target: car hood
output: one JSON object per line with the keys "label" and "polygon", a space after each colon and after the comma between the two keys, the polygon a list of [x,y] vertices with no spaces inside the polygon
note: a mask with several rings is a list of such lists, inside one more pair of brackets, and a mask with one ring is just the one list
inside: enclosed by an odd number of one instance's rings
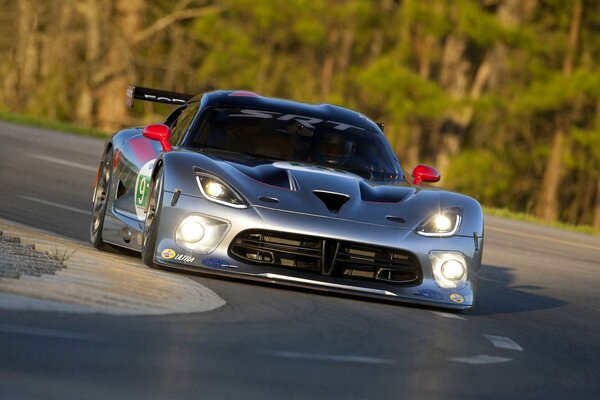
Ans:
{"label": "car hood", "polygon": [[402,229],[415,229],[426,219],[443,208],[462,208],[466,196],[433,188],[424,188],[411,185],[405,182],[374,182],[352,173],[338,169],[303,163],[292,162],[256,160],[241,161],[219,160],[213,159],[225,173],[223,178],[230,182],[254,207],[261,207],[303,214],[356,221]]}

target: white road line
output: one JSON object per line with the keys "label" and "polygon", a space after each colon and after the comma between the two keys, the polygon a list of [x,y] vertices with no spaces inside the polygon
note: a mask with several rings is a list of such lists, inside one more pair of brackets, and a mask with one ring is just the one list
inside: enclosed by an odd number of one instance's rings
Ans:
{"label": "white road line", "polygon": [[463,363],[473,365],[480,365],[502,363],[512,361],[512,358],[507,358],[494,356],[484,355],[480,355],[469,357],[454,357],[446,359],[449,361]]}
{"label": "white road line", "polygon": [[62,330],[48,329],[6,324],[0,324],[0,333],[14,334],[35,336],[50,337],[64,339],[69,339],[87,341],[95,341],[97,342],[106,341],[106,339],[100,336]]}
{"label": "white road line", "polygon": [[45,161],[72,167],[84,170],[93,172],[97,172],[97,167],[94,167],[82,164],[61,159],[42,155],[36,154],[30,154],[31,157]]}
{"label": "white road line", "polygon": [[87,211],[72,207],[63,205],[32,197],[26,196],[17,196],[20,198],[30,201],[59,208],[66,210],[83,214],[87,215],[91,215],[91,211]]}
{"label": "white road line", "polygon": [[398,363],[396,360],[372,357],[364,356],[338,355],[303,353],[280,351],[269,351],[268,354],[276,357],[316,361],[321,361],[345,363],[381,364],[389,365]]}
{"label": "white road line", "polygon": [[589,245],[584,243],[580,243],[575,241],[571,241],[558,239],[540,235],[525,233],[512,230],[508,229],[500,228],[492,226],[486,226],[486,230],[490,230],[509,234],[528,238],[546,241],[555,243],[562,244],[573,247],[576,247],[598,251],[600,251],[600,246]]}
{"label": "white road line", "polygon": [[434,311],[430,311],[434,314],[441,317],[454,319],[465,320],[467,319],[463,317],[455,314],[444,312]]}
{"label": "white road line", "polygon": [[495,347],[505,349],[519,351],[523,351],[523,348],[513,340],[507,337],[500,336],[486,335],[482,335],[490,340]]}

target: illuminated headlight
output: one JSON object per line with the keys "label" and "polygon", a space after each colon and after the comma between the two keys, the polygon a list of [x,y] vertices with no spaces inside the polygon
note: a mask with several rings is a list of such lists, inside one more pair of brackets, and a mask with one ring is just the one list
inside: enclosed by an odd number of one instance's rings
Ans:
{"label": "illuminated headlight", "polygon": [[448,216],[441,214],[439,214],[434,217],[433,223],[433,227],[434,227],[436,231],[441,232],[449,231],[452,226],[452,222]]}
{"label": "illuminated headlight", "polygon": [[436,284],[442,288],[453,289],[461,289],[466,285],[467,275],[467,263],[463,254],[458,252],[432,251],[429,255]]}
{"label": "illuminated headlight", "polygon": [[204,173],[197,172],[197,176],[196,176],[199,187],[203,195],[206,199],[217,203],[236,208],[247,208],[248,206],[241,196],[227,184],[218,178]]}
{"label": "illuminated headlight", "polygon": [[416,232],[422,236],[445,237],[454,235],[457,232],[460,225],[461,219],[460,211],[455,209],[449,210],[442,210],[433,215],[417,228]]}
{"label": "illuminated headlight", "polygon": [[177,228],[175,238],[178,245],[189,250],[202,254],[207,254],[213,251],[219,245],[229,228],[230,224],[228,221],[202,215],[192,215],[184,219]]}
{"label": "illuminated headlight", "polygon": [[223,185],[215,181],[208,179],[206,185],[206,194],[210,197],[214,198],[218,198],[222,196],[225,192],[225,189]]}

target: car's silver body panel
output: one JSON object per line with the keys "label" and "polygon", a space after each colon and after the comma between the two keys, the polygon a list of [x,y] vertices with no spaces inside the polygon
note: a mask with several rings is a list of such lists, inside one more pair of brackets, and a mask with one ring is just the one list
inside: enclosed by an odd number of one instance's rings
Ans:
{"label": "car's silver body panel", "polygon": [[[107,143],[115,152],[111,193],[102,233],[103,241],[137,251],[141,250],[144,217],[142,199],[137,197],[142,175],[148,181],[156,164],[162,169],[164,186],[156,246],[155,259],[157,264],[190,270],[368,296],[455,309],[469,309],[474,301],[483,248],[484,227],[481,207],[477,201],[467,196],[434,188],[412,185],[405,181],[375,183],[351,173],[313,165],[283,162],[260,162],[253,165],[207,153],[176,147],[173,151],[162,154],[160,144],[143,137],[138,127],[117,132]],[[239,233],[251,229],[290,233],[401,250],[415,257],[421,269],[420,281],[409,284],[400,284],[379,280],[359,280],[270,265],[243,262],[231,254],[230,244]],[[227,221],[230,225],[227,232],[214,251],[209,254],[198,254],[179,246],[175,239],[177,227],[184,218],[192,214],[203,215]],[[434,280],[429,254],[433,251],[459,252],[465,257],[468,269],[466,285],[461,289],[443,289]],[[221,179],[241,194],[248,203],[249,208],[234,208],[207,200],[200,189],[196,177],[198,171],[208,173]],[[437,211],[451,208],[460,210],[462,218],[457,232],[450,237],[424,237],[415,230]],[[332,210],[316,195],[315,191],[338,193],[349,198],[339,210]],[[270,176],[288,176],[291,185],[272,184]],[[162,257],[164,249],[183,256],[167,259]]]}

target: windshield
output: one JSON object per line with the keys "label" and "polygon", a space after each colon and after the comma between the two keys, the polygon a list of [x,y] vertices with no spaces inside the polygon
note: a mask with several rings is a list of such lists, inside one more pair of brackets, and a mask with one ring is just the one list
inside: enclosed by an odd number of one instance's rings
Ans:
{"label": "windshield", "polygon": [[214,109],[209,111],[199,131],[193,132],[186,142],[186,146],[198,149],[219,149],[229,152],[246,154],[252,157],[314,164],[351,172],[372,180],[398,180],[399,170],[394,162],[394,156],[382,135],[359,126],[307,116],[287,114],[275,111],[227,108],[229,109]]}

